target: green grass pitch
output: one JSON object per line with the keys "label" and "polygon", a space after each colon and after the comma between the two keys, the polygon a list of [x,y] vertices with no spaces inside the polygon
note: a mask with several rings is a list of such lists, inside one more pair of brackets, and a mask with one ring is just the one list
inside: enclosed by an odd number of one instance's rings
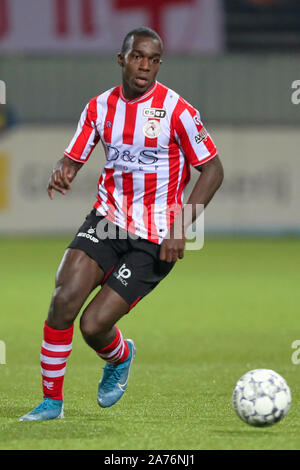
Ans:
{"label": "green grass pitch", "polygon": [[[84,342],[76,321],[72,354],[68,360],[64,391],[65,419],[46,422],[19,422],[18,418],[40,402],[42,396],[39,359],[43,325],[54,284],[54,276],[68,239],[1,239],[0,248],[1,295],[0,338],[6,344],[6,364],[0,364],[0,449],[117,449],[121,450],[248,449],[300,449],[299,392],[300,365],[292,364],[292,342],[300,338],[299,315],[300,296],[299,271],[300,239],[259,240],[225,239],[207,239],[202,251],[188,251],[168,277],[118,324],[125,337],[133,338],[136,342],[137,352],[127,391],[121,401],[111,408],[104,410],[98,407],[96,399],[97,386],[104,364]],[[283,421],[269,428],[253,428],[244,423],[236,416],[231,404],[232,390],[238,378],[249,370],[260,367],[273,369],[285,377],[292,391],[292,403],[290,411]]]}

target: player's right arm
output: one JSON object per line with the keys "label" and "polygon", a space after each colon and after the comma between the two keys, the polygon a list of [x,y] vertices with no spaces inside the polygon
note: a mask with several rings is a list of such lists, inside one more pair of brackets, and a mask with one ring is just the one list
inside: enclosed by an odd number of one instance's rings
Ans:
{"label": "player's right arm", "polygon": [[100,137],[97,131],[97,97],[95,97],[87,104],[82,113],[75,133],[69,145],[64,153],[64,157],[59,160],[54,168],[49,180],[48,187],[48,194],[51,200],[53,199],[53,190],[57,191],[64,195],[67,191],[71,189],[71,183],[79,170],[89,158]]}
{"label": "player's right arm", "polygon": [[71,189],[71,183],[79,170],[83,165],[83,163],[77,162],[72,160],[68,157],[64,155],[57,163],[54,168],[49,180],[47,191],[50,199],[53,200],[54,196],[53,194],[53,190],[57,191],[64,195],[67,191]]}

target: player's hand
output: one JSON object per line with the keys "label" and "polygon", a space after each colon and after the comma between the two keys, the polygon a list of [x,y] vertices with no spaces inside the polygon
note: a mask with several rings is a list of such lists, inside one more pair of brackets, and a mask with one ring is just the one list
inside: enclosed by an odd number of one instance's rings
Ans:
{"label": "player's hand", "polygon": [[168,233],[161,245],[160,252],[160,260],[170,262],[175,262],[179,259],[183,259],[184,255],[185,242],[186,242],[184,234],[181,234],[177,236],[171,229]]}
{"label": "player's hand", "polygon": [[54,168],[52,173],[50,177],[47,189],[48,193],[50,199],[53,200],[54,196],[53,194],[53,190],[57,191],[64,195],[65,195],[67,191],[71,189],[71,183],[73,180],[82,164],[73,161],[67,157],[63,157],[63,158],[59,160]]}

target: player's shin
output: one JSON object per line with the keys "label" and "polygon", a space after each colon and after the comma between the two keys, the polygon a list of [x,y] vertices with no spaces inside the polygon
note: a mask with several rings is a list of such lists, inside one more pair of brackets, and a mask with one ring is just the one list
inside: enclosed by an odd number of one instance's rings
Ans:
{"label": "player's shin", "polygon": [[114,340],[110,344],[105,347],[95,351],[102,359],[111,364],[118,364],[125,361],[127,359],[129,352],[128,346],[126,341],[124,341],[121,331],[115,325],[116,334]]}
{"label": "player's shin", "polygon": [[49,327],[45,321],[44,330],[44,336],[41,351],[41,366],[43,390],[43,394],[44,398],[51,398],[57,400],[63,400],[63,385],[66,368],[67,359],[72,350],[72,342],[74,326],[65,330],[57,330]]}
{"label": "player's shin", "polygon": [[135,354],[136,349],[133,341],[129,339],[124,340],[122,334],[115,325],[116,335],[113,341],[107,346],[98,351],[96,351],[100,357],[106,361],[102,378],[98,385],[98,391],[97,400],[99,405],[103,408],[109,407],[115,404],[123,395],[127,387],[130,370]]}

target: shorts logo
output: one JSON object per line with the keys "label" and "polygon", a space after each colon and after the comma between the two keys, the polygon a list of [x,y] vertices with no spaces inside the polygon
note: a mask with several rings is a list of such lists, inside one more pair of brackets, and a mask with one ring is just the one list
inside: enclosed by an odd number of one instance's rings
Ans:
{"label": "shorts logo", "polygon": [[96,229],[92,227],[90,227],[87,231],[87,233],[83,232],[80,232],[76,235],[79,237],[81,237],[89,239],[94,243],[99,243],[99,240],[95,237],[92,235],[95,233]]}
{"label": "shorts logo", "polygon": [[199,134],[195,136],[195,140],[197,144],[201,143],[204,139],[205,141],[208,135],[207,132],[205,128],[203,128],[199,133]]}
{"label": "shorts logo", "polygon": [[131,275],[131,270],[127,268],[125,263],[119,268],[118,273],[113,273],[114,277],[116,277],[116,279],[120,280],[121,283],[125,286],[129,285],[127,284],[129,283],[125,280],[128,279]]}
{"label": "shorts logo", "polygon": [[143,111],[143,115],[144,117],[153,118],[163,118],[166,116],[166,112],[164,109],[152,108],[144,108]]}
{"label": "shorts logo", "polygon": [[146,122],[143,127],[143,132],[145,136],[151,139],[157,138],[161,133],[161,127],[159,121],[155,120],[150,120]]}

